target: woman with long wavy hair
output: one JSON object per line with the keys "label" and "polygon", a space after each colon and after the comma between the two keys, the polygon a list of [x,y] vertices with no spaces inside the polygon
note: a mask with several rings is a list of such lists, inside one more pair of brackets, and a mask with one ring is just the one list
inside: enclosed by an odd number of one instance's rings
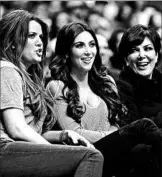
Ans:
{"label": "woman with long wavy hair", "polygon": [[[51,76],[52,76],[51,80],[47,85],[47,90],[53,99],[54,103],[55,103],[53,109],[55,110],[57,122],[56,123],[58,129],[70,129],[75,131],[83,136],[91,142],[95,147],[101,151],[104,157],[104,167],[103,176],[126,176],[129,168],[132,163],[130,163],[130,153],[132,148],[142,142],[143,143],[150,144],[156,152],[156,155],[159,156],[161,152],[161,146],[162,134],[156,125],[150,120],[146,118],[130,123],[133,120],[129,120],[133,115],[133,119],[137,119],[135,112],[134,115],[130,109],[120,101],[120,95],[115,82],[105,71],[101,64],[101,59],[99,53],[99,48],[95,33],[87,24],[79,22],[72,22],[62,27],[57,36],[55,52],[55,56],[50,64]],[[130,124],[126,125],[129,122]]]}
{"label": "woman with long wavy hair", "polygon": [[52,108],[53,104],[52,100],[49,96],[44,87],[43,76],[43,63],[45,59],[48,36],[48,29],[46,24],[36,16],[24,10],[15,10],[4,16],[0,22],[0,38],[1,84],[1,104],[0,111],[1,115],[0,124],[0,162],[1,175],[5,177],[17,177],[21,176],[25,177],[32,176],[38,177],[59,176],[92,177],[102,177],[102,172],[103,158],[102,154],[91,145],[86,139],[75,132],[70,130],[62,131],[55,131],[50,129],[55,123],[55,113]]}

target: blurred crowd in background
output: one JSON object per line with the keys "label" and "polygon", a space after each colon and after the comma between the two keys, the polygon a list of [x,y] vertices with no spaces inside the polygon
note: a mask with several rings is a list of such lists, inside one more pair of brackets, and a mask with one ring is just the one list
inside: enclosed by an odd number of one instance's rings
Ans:
{"label": "blurred crowd in background", "polygon": [[[0,1],[0,8],[1,18],[7,13],[15,9],[24,9],[34,13],[38,15],[48,25],[50,30],[49,43],[47,51],[47,59],[46,66],[44,71],[47,78],[51,76],[48,67],[48,65],[53,56],[55,51],[55,47],[56,37],[59,30],[63,25],[69,22],[78,21],[83,21],[87,23],[91,27],[92,27],[96,34],[99,42],[100,50],[104,65],[109,69],[112,76],[116,79],[122,68],[122,62],[120,62],[120,56],[117,56],[117,47],[120,41],[122,35],[125,30],[132,26],[137,24],[141,24],[154,27],[158,32],[161,37],[162,35],[162,1],[92,1],[62,1],[56,0],[52,1]],[[162,61],[158,67],[162,72]]]}

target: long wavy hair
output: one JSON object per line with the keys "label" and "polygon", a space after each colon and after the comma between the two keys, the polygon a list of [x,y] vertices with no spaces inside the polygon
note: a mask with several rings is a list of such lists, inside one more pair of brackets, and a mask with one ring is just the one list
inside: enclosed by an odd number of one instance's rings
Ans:
{"label": "long wavy hair", "polygon": [[[19,9],[20,10],[15,10],[9,13],[2,18],[0,22],[0,53],[1,59],[8,61],[14,64],[19,70],[23,79],[24,85],[24,99],[29,94],[31,101],[31,108],[35,117],[34,120],[36,124],[39,121],[40,117],[45,115],[46,117],[44,126],[44,130],[48,130],[55,122],[54,115],[52,108],[52,101],[45,91],[44,85],[43,70],[44,63],[46,55],[46,50],[48,39],[48,28],[46,24],[35,15],[30,13],[27,11]],[[25,68],[21,60],[23,51],[26,44],[29,32],[29,23],[32,19],[37,22],[41,25],[43,34],[43,51],[42,60],[40,63],[31,65],[27,71],[23,68]],[[46,112],[44,115],[44,111]]]}
{"label": "long wavy hair", "polygon": [[116,118],[118,114],[122,116],[124,114],[118,93],[113,90],[112,86],[112,82],[106,77],[106,73],[102,67],[101,60],[99,53],[99,47],[98,42],[96,36],[94,32],[87,24],[80,22],[73,22],[67,24],[62,27],[58,33],[56,43],[55,51],[55,55],[49,66],[51,73],[52,79],[56,80],[60,80],[64,83],[64,87],[62,91],[63,97],[66,101],[68,105],[67,110],[67,115],[71,117],[80,123],[82,117],[86,110],[84,105],[80,103],[77,83],[74,81],[70,74],[71,72],[71,60],[67,57],[70,52],[73,43],[75,38],[81,33],[85,31],[89,32],[93,37],[96,44],[97,52],[92,68],[89,72],[88,81],[89,85],[93,92],[102,98],[106,103],[109,113],[108,118],[112,124],[117,122]]}

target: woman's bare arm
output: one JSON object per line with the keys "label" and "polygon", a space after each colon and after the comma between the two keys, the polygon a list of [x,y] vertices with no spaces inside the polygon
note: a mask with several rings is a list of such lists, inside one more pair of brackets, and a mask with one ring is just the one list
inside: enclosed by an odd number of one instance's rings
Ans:
{"label": "woman's bare arm", "polygon": [[48,141],[39,134],[36,132],[28,125],[27,124],[25,120],[23,111],[19,109],[11,108],[2,111],[2,116],[5,127],[7,132],[8,132],[9,136],[15,140],[21,140],[35,143],[40,144],[51,144]]}

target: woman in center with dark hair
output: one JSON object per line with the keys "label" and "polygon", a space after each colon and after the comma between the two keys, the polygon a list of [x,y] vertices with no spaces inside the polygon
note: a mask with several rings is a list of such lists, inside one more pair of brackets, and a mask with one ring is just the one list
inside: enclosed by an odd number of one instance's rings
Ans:
{"label": "woman in center with dark hair", "polygon": [[103,176],[127,176],[128,169],[131,168],[131,162],[130,153],[132,148],[136,145],[142,142],[151,145],[154,153],[160,158],[161,152],[161,148],[162,134],[156,125],[150,120],[146,118],[133,122],[127,125],[126,124],[133,114],[131,121],[135,120],[137,115],[131,113],[123,103],[121,102],[115,82],[111,76],[105,74],[101,64],[101,59],[99,53],[99,46],[94,32],[90,27],[83,23],[73,22],[62,27],[57,36],[55,52],[55,56],[50,65],[52,79],[47,85],[47,90],[53,99],[54,103],[54,108],[57,120],[57,128],[62,129],[68,129],[76,131],[90,141],[95,147],[101,151],[104,157],[104,165]]}

